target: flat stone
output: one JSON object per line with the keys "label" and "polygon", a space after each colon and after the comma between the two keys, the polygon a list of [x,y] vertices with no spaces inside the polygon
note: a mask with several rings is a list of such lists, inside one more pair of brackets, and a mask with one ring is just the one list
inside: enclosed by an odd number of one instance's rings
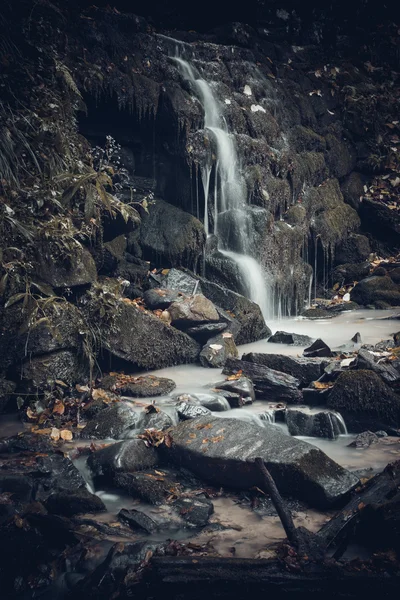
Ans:
{"label": "flat stone", "polygon": [[133,397],[137,398],[159,396],[169,394],[176,386],[175,382],[171,379],[158,377],[152,375],[144,376],[139,376],[119,374],[102,376],[101,384],[101,388],[118,393],[123,396]]}
{"label": "flat stone", "polygon": [[380,357],[375,357],[373,353],[365,349],[361,348],[358,353],[357,358],[357,368],[362,369],[367,369],[372,371],[379,375],[388,385],[397,385],[400,381],[400,372],[389,363],[387,365],[383,362],[377,362]]}
{"label": "flat stone", "polygon": [[267,339],[269,343],[277,343],[293,345],[298,346],[307,346],[313,342],[313,338],[306,335],[301,335],[294,333],[290,333],[283,331],[278,331]]}
{"label": "flat stone", "polygon": [[204,527],[208,522],[209,518],[213,512],[214,508],[211,500],[204,497],[196,497],[194,498],[179,498],[172,503],[173,508],[177,511],[180,517],[189,525],[195,527]]}
{"label": "flat stone", "polygon": [[185,332],[192,337],[200,343],[205,343],[210,338],[215,336],[223,331],[228,327],[227,323],[221,322],[217,323],[208,323],[188,328]]}
{"label": "flat stone", "polygon": [[66,490],[52,494],[47,499],[45,503],[47,510],[52,513],[69,517],[77,514],[88,513],[94,513],[106,511],[106,507],[101,499],[84,488],[85,489],[71,490]]}
{"label": "flat stone", "polygon": [[379,437],[377,434],[370,431],[365,431],[357,435],[356,439],[351,442],[347,447],[365,448],[371,446],[369,445],[375,444],[379,442]]}
{"label": "flat stone", "polygon": [[171,449],[165,450],[170,460],[191,470],[198,476],[207,480],[214,484],[243,489],[247,489],[260,484],[260,475],[254,464],[255,457],[261,457],[273,477],[280,492],[307,501],[310,505],[322,508],[344,504],[350,492],[358,483],[358,478],[326,456],[322,451],[309,444],[286,435],[279,428],[266,423],[263,428],[235,419],[220,419],[213,417],[200,417],[198,419],[182,422],[170,431],[173,442]]}
{"label": "flat stone", "polygon": [[185,298],[181,300],[173,302],[169,307],[168,311],[171,316],[171,321],[172,325],[182,328],[186,328],[193,325],[219,321],[219,315],[213,303],[204,296],[198,293],[197,295]]}
{"label": "flat stone", "polygon": [[160,309],[164,309],[168,308],[171,304],[179,298],[180,294],[178,291],[158,288],[154,288],[146,291],[143,295],[144,302],[151,310]]}
{"label": "flat stone", "polygon": [[159,528],[156,522],[142,512],[134,509],[129,510],[127,509],[121,509],[118,515],[119,520],[129,525],[130,529],[142,531],[148,534],[154,533]]}
{"label": "flat stone", "polygon": [[167,289],[177,291],[189,296],[193,295],[195,292],[202,293],[202,289],[199,280],[188,273],[172,267],[163,277],[161,281],[161,286]]}
{"label": "flat stone", "polygon": [[139,411],[134,409],[128,402],[118,402],[113,405],[101,411],[91,420],[87,423],[86,427],[82,430],[81,437],[88,439],[124,439],[129,431],[136,428],[139,418]]}
{"label": "flat stone", "polygon": [[327,365],[328,361],[320,358],[313,358],[297,357],[278,354],[256,353],[249,353],[242,356],[242,360],[263,365],[275,370],[291,375],[300,381],[301,386],[306,386],[311,382],[317,380],[322,375],[324,367]]}

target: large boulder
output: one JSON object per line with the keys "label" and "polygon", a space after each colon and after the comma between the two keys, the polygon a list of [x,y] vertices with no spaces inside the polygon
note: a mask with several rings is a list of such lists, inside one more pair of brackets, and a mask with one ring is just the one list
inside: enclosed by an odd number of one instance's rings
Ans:
{"label": "large boulder", "polygon": [[238,332],[233,332],[236,345],[250,343],[267,337],[271,335],[271,331],[266,325],[259,306],[247,298],[239,294],[203,278],[199,278],[203,294],[217,306],[226,311],[239,322],[240,328]]}
{"label": "large boulder", "polygon": [[219,315],[213,303],[204,296],[199,294],[193,296],[180,299],[172,303],[169,307],[168,311],[171,317],[171,324],[177,327],[184,329],[191,326],[215,322],[219,322]]}
{"label": "large boulder", "polygon": [[134,302],[126,301],[112,295],[112,302],[106,303],[100,296],[94,302],[89,301],[87,306],[89,315],[100,330],[102,345],[112,354],[146,369],[152,369],[193,362],[198,358],[200,347],[195,340],[184,333],[166,324],[151,313],[140,310]]}
{"label": "large boulder", "polygon": [[363,235],[352,233],[350,233],[347,239],[343,240],[338,246],[335,251],[335,264],[339,265],[347,263],[360,263],[367,260],[371,252],[371,249],[369,241],[367,237]]}
{"label": "large boulder", "polygon": [[287,409],[285,419],[290,435],[301,436],[320,437],[330,439],[335,439],[341,434],[346,434],[346,429],[343,420],[339,414],[333,411],[322,411],[315,412],[303,411],[295,409]]}
{"label": "large boulder", "polygon": [[400,397],[392,391],[390,387],[375,373],[369,370],[345,371],[339,376],[329,395],[327,403],[328,407],[341,413],[350,432],[358,432],[381,429],[385,430],[387,426],[400,427]]}
{"label": "large boulder", "polygon": [[75,240],[68,249],[67,259],[56,243],[50,240],[46,243],[42,243],[38,248],[38,257],[37,276],[43,281],[54,287],[73,287],[93,283],[97,278],[97,272],[94,260],[90,252]]}
{"label": "large boulder", "polygon": [[274,370],[262,365],[233,358],[228,358],[222,373],[229,375],[234,375],[238,373],[247,377],[253,382],[256,398],[271,401],[298,403],[302,401],[302,395],[299,389],[300,381],[293,376]]}
{"label": "large boulder", "polygon": [[358,283],[352,290],[350,294],[351,300],[362,305],[370,305],[382,301],[390,305],[395,306],[400,305],[400,286],[394,283],[390,277],[386,276],[370,276]]}
{"label": "large boulder", "polygon": [[317,380],[323,373],[325,367],[329,362],[323,358],[314,358],[296,357],[287,355],[259,353],[249,353],[242,356],[242,360],[253,363],[259,364],[284,373],[291,375],[299,380],[301,387],[306,386],[311,382]]}
{"label": "large boulder", "polygon": [[275,481],[281,493],[302,499],[314,506],[324,508],[344,503],[349,493],[358,484],[358,479],[329,458],[321,451],[313,446],[286,435],[276,426],[266,424],[263,428],[235,419],[220,419],[213,417],[202,417],[193,420],[182,422],[171,430],[172,447],[165,452],[174,463],[189,469],[199,476],[214,484],[243,489],[261,485],[260,474],[254,463],[254,458],[261,457]]}
{"label": "large boulder", "polygon": [[173,266],[185,266],[195,270],[198,260],[202,255],[206,237],[203,224],[194,216],[158,198],[150,207],[148,215],[144,215],[140,228],[140,244],[145,258],[156,263],[162,262]]}

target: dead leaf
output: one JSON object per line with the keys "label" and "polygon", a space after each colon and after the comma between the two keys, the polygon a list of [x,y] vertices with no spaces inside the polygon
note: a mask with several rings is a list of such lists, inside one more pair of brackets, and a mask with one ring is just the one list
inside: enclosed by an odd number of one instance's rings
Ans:
{"label": "dead leaf", "polygon": [[52,428],[51,431],[50,436],[53,441],[58,441],[60,438],[60,430],[56,428]]}
{"label": "dead leaf", "polygon": [[61,380],[57,379],[56,378],[55,383],[63,387],[68,388],[68,385],[64,382]]}
{"label": "dead leaf", "polygon": [[63,415],[65,411],[65,407],[62,401],[60,400],[56,400],[53,407],[52,413],[58,415]]}
{"label": "dead leaf", "polygon": [[62,440],[66,441],[70,441],[73,439],[73,435],[71,431],[69,430],[61,430],[60,432],[60,436]]}

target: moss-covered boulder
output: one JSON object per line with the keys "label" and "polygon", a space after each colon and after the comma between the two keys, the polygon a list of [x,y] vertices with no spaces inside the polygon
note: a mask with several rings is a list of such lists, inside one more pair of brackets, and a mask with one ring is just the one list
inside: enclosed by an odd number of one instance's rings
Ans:
{"label": "moss-covered boulder", "polygon": [[194,216],[158,198],[149,207],[149,214],[143,217],[140,229],[140,244],[142,248],[144,257],[156,263],[166,263],[170,266],[184,266],[195,269],[198,259],[202,255],[206,237],[202,223]]}
{"label": "moss-covered boulder", "polygon": [[74,240],[74,244],[70,243],[67,248],[63,248],[57,245],[56,241],[50,241],[41,243],[38,248],[38,259],[37,274],[40,279],[53,287],[73,287],[93,283],[97,278],[97,272],[95,262],[89,251],[78,242]]}
{"label": "moss-covered boulder", "polygon": [[336,248],[335,259],[336,264],[355,263],[366,261],[371,253],[370,243],[367,237],[359,234],[351,233],[346,240],[345,240]]}
{"label": "moss-covered boulder", "polygon": [[348,430],[352,432],[361,432],[369,429],[374,431],[388,427],[400,427],[400,397],[391,390],[378,375],[369,370],[345,371],[339,377],[329,395],[327,405],[328,407],[341,413],[346,423]]}
{"label": "moss-covered boulder", "polygon": [[356,285],[351,292],[351,300],[365,306],[366,305],[376,304],[378,302],[384,302],[391,306],[400,306],[400,286],[394,283],[390,277],[386,276],[379,277],[377,276],[371,276],[363,280]]}

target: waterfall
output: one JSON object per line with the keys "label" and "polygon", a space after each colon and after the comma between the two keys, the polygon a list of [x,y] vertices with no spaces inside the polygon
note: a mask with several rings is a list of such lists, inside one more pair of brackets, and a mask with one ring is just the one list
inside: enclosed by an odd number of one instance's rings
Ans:
{"label": "waterfall", "polygon": [[[271,315],[266,277],[261,266],[255,258],[250,255],[250,237],[246,221],[246,208],[247,204],[246,187],[239,163],[235,145],[235,138],[228,130],[221,105],[208,82],[201,78],[190,63],[179,55],[182,45],[178,45],[176,51],[177,56],[173,58],[177,64],[182,76],[191,83],[199,98],[204,112],[204,128],[210,132],[215,142],[216,156],[214,161],[210,151],[206,164],[201,166],[201,179],[203,186],[205,206],[204,215],[204,224],[206,235],[210,234],[209,225],[210,185],[212,172],[214,172],[214,234],[218,236],[219,244],[218,248],[221,253],[236,263],[247,296],[253,301],[259,305],[265,319]],[[226,242],[234,230],[234,249],[231,242]],[[229,218],[222,220],[218,217],[223,214]],[[225,241],[221,242],[222,237]]]}

